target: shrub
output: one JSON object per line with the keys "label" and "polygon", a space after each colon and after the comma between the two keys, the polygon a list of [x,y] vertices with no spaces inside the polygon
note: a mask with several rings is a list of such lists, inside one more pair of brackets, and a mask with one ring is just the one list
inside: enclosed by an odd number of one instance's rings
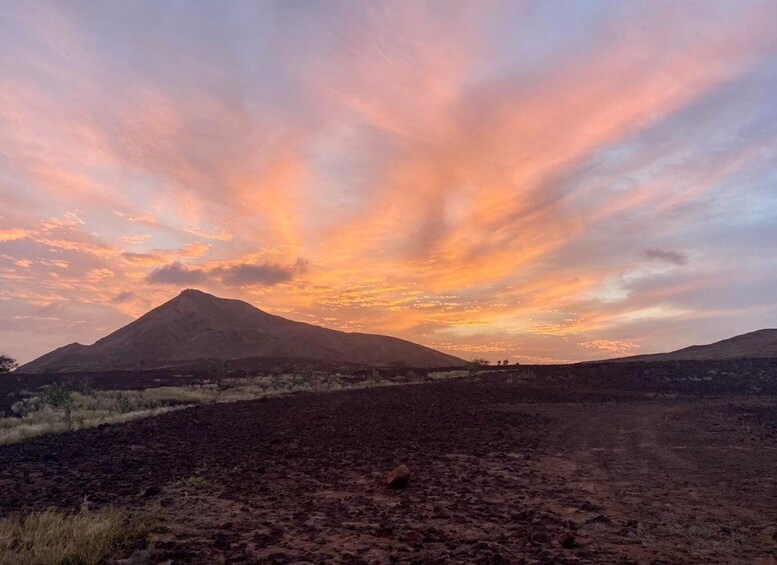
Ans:
{"label": "shrub", "polygon": [[290,387],[293,389],[299,389],[307,387],[310,383],[310,379],[305,377],[303,374],[296,374],[292,376]]}
{"label": "shrub", "polygon": [[129,398],[120,392],[117,395],[115,401],[115,409],[120,413],[127,413],[132,412],[134,408],[132,403]]}
{"label": "shrub", "polygon": [[299,371],[299,375],[303,378],[307,380],[308,382],[312,381],[312,380],[315,375],[315,371],[313,365],[304,365]]}
{"label": "shrub", "polygon": [[68,428],[72,428],[72,418],[73,400],[71,392],[66,386],[59,384],[53,384],[46,387],[42,398],[43,402],[55,409],[61,410],[64,414]]}
{"label": "shrub", "polygon": [[71,377],[65,380],[66,387],[70,390],[77,391],[82,394],[88,396],[92,396],[96,393],[92,386],[93,382],[93,377],[89,375],[81,375],[79,378]]}
{"label": "shrub", "polygon": [[5,374],[10,372],[17,368],[18,364],[15,359],[9,356],[4,354],[0,354],[0,374]]}

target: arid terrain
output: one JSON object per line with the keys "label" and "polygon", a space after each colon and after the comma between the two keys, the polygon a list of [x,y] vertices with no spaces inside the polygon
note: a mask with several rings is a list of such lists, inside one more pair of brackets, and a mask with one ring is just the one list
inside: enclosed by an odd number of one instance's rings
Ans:
{"label": "arid terrain", "polygon": [[[356,390],[296,394],[244,402],[200,406],[132,422],[36,438],[0,448],[0,512],[3,516],[53,507],[72,509],[110,505],[154,515],[154,525],[144,538],[117,553],[118,561],[134,555],[133,562],[214,563],[771,563],[777,559],[777,367],[772,361],[735,361],[502,368],[451,380]],[[385,486],[385,476],[400,463],[413,473],[408,488],[393,491]]]}

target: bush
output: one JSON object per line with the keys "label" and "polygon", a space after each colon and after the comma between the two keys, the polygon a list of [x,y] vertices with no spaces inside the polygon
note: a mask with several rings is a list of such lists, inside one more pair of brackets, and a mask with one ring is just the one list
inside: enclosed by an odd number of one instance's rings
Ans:
{"label": "bush", "polygon": [[92,396],[96,393],[93,387],[93,377],[90,375],[82,375],[79,377],[69,377],[65,382],[68,389],[80,392],[82,395]]}
{"label": "bush", "polygon": [[0,354],[0,374],[5,374],[10,372],[17,368],[18,364],[15,359],[9,356],[4,354]]}
{"label": "bush", "polygon": [[55,409],[62,410],[64,414],[68,428],[72,428],[72,418],[73,400],[71,392],[66,386],[59,384],[54,384],[46,387],[42,399],[44,403]]}
{"label": "bush", "polygon": [[134,408],[132,403],[129,398],[120,392],[117,394],[115,402],[115,409],[120,413],[127,413],[132,412]]}
{"label": "bush", "polygon": [[305,388],[310,385],[310,379],[301,374],[296,374],[292,376],[290,384],[290,388],[295,389],[300,389]]}

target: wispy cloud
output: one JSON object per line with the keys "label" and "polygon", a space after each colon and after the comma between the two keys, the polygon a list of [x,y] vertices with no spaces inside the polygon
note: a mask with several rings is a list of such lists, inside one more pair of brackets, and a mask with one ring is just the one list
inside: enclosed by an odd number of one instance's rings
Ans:
{"label": "wispy cloud", "polygon": [[180,262],[176,262],[151,271],[147,277],[147,281],[154,284],[187,285],[198,284],[204,282],[207,277],[205,270],[183,266]]}
{"label": "wispy cloud", "polygon": [[667,262],[676,265],[681,266],[687,264],[688,260],[687,256],[681,252],[668,250],[656,249],[647,249],[643,251],[643,256],[650,260],[655,260]]}
{"label": "wispy cloud", "polygon": [[242,263],[226,267],[216,268],[213,273],[219,276],[222,282],[228,286],[271,286],[292,280],[297,275],[307,272],[309,262],[299,258],[295,263],[288,265],[281,265],[273,263],[252,264],[248,263]]}
{"label": "wispy cloud", "polygon": [[[346,329],[390,333],[449,350],[519,360],[580,360],[623,352],[669,349],[767,325],[777,312],[777,264],[765,250],[774,241],[777,207],[773,186],[777,167],[777,8],[770,2],[649,3],[551,2],[526,5],[511,2],[453,3],[386,2],[295,6],[285,3],[227,6],[184,5],[173,9],[175,25],[159,28],[171,15],[152,3],[78,5],[40,3],[3,9],[0,22],[0,318],[9,320],[0,337],[23,360],[71,340],[76,322],[82,339],[98,338],[106,324],[116,326],[170,297],[176,285],[191,285],[258,303],[265,309]],[[65,305],[40,340],[29,338],[42,327],[34,313],[50,304]]]}
{"label": "wispy cloud", "polygon": [[158,284],[184,285],[202,283],[208,280],[219,281],[227,287],[270,287],[282,283],[289,282],[297,276],[307,272],[309,262],[301,258],[288,265],[280,265],[276,263],[250,263],[240,262],[224,266],[220,266],[208,269],[186,266],[178,262],[155,269],[145,278],[148,282]]}

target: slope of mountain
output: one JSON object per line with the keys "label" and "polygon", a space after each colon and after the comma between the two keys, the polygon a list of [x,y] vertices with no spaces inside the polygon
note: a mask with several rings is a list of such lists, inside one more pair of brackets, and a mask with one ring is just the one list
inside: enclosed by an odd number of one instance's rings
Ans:
{"label": "slope of mountain", "polygon": [[89,346],[73,343],[46,354],[18,369],[19,373],[32,373],[144,369],[180,366],[192,361],[205,359],[228,360],[254,357],[297,358],[381,366],[400,360],[413,367],[443,367],[464,365],[463,360],[411,342],[387,336],[343,332],[294,321],[266,313],[243,301],[219,298],[203,292],[189,289],[138,319]]}
{"label": "slope of mountain", "polygon": [[611,360],[618,362],[649,361],[702,360],[732,359],[741,358],[777,358],[777,329],[764,329],[737,336],[707,345],[698,345],[692,346],[672,352],[665,353],[640,355]]}

